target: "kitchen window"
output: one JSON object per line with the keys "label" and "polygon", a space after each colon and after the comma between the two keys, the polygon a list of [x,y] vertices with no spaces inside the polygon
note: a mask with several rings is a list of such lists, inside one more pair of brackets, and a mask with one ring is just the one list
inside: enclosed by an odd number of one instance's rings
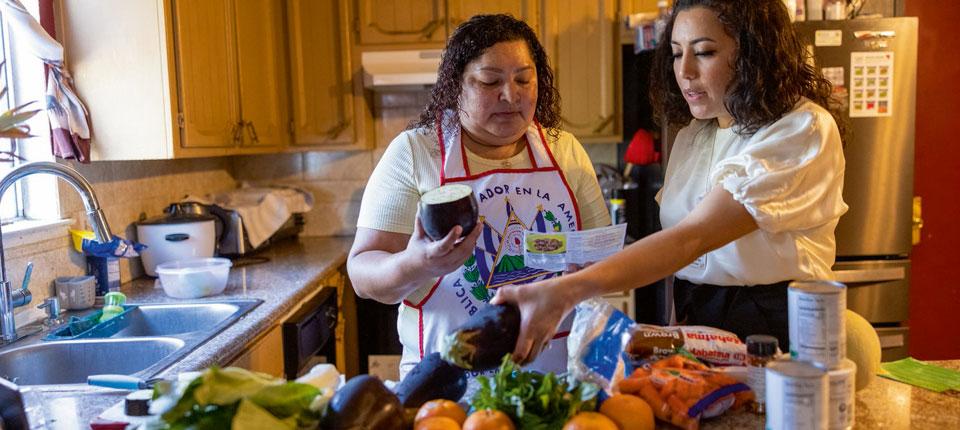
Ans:
{"label": "kitchen window", "polygon": [[[7,88],[7,93],[0,101],[0,108],[4,111],[32,101],[31,109],[42,109],[45,104],[45,76],[43,62],[34,55],[24,43],[18,43],[16,35],[12,33],[4,21],[0,19],[0,44],[4,66],[0,75],[0,83]],[[59,202],[56,178],[48,175],[34,175],[18,182],[5,192],[0,207],[0,216],[4,232],[37,226],[36,220],[59,220]],[[0,162],[0,175],[4,175],[17,166],[28,161],[52,161],[48,119],[43,110],[26,122],[33,137],[20,139],[0,139],[0,150],[14,152],[24,160],[15,159],[11,162]],[[35,18],[39,16],[39,0],[20,0]]]}

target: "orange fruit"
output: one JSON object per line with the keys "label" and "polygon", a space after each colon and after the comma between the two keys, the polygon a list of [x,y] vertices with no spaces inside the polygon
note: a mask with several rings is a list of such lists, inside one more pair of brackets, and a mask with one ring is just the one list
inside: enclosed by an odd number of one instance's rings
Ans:
{"label": "orange fruit", "polygon": [[651,430],[655,428],[655,421],[652,409],[646,401],[639,397],[628,394],[615,394],[602,403],[600,407],[599,412],[614,421],[620,430]]}
{"label": "orange fruit", "polygon": [[465,411],[455,402],[443,399],[439,399],[429,401],[421,406],[418,411],[415,418],[415,423],[424,419],[432,417],[447,417],[453,419],[459,426],[463,424],[467,417]]}
{"label": "orange fruit", "polygon": [[461,430],[460,426],[454,419],[443,416],[434,416],[416,421],[414,426],[414,430]]}
{"label": "orange fruit", "polygon": [[572,418],[564,425],[563,430],[618,430],[617,424],[605,415],[595,412],[580,412]]}
{"label": "orange fruit", "polygon": [[502,412],[497,410],[486,409],[472,413],[463,424],[462,430],[515,430],[515,427],[509,416]]}

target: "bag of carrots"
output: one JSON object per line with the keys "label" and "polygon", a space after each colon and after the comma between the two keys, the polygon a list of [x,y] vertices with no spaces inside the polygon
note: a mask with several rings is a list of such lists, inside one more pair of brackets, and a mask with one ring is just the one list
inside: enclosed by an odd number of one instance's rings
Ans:
{"label": "bag of carrots", "polygon": [[617,383],[615,392],[635,395],[644,399],[651,407],[656,417],[661,420],[685,429],[699,429],[699,419],[718,416],[730,408],[738,408],[753,400],[753,395],[748,386],[721,372],[712,370],[702,363],[685,353],[678,353],[640,367],[632,371],[630,375]]}

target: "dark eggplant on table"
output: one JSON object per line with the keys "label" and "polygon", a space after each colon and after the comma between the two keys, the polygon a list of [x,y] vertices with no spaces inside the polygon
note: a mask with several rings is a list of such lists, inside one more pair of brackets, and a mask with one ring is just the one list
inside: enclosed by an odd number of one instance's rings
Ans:
{"label": "dark eggplant on table", "polygon": [[369,375],[359,375],[351,379],[334,394],[325,411],[321,423],[321,429],[328,430],[365,430],[369,429],[390,430],[404,430],[404,410],[397,396],[392,392],[378,379]]}
{"label": "dark eggplant on table", "polygon": [[418,408],[429,400],[442,399],[451,400],[455,402],[459,401],[466,391],[467,385],[467,371],[462,368],[447,362],[441,358],[440,353],[434,352],[423,358],[405,377],[395,389],[401,403],[406,408]]}
{"label": "dark eggplant on table", "polygon": [[521,319],[520,311],[515,305],[509,304],[487,306],[477,312],[461,326],[443,338],[440,354],[444,360],[465,369],[477,371],[497,368],[506,354],[512,353],[515,348],[519,334]]}

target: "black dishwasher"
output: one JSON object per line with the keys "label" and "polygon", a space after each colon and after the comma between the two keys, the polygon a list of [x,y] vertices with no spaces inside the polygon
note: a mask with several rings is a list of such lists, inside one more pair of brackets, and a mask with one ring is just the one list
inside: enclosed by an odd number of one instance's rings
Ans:
{"label": "black dishwasher", "polygon": [[282,324],[284,375],[289,380],[293,380],[310,369],[313,365],[323,362],[335,364],[342,370],[342,363],[335,363],[335,331],[337,324],[338,313],[336,288],[323,288],[316,296],[307,302],[295,313]]}

